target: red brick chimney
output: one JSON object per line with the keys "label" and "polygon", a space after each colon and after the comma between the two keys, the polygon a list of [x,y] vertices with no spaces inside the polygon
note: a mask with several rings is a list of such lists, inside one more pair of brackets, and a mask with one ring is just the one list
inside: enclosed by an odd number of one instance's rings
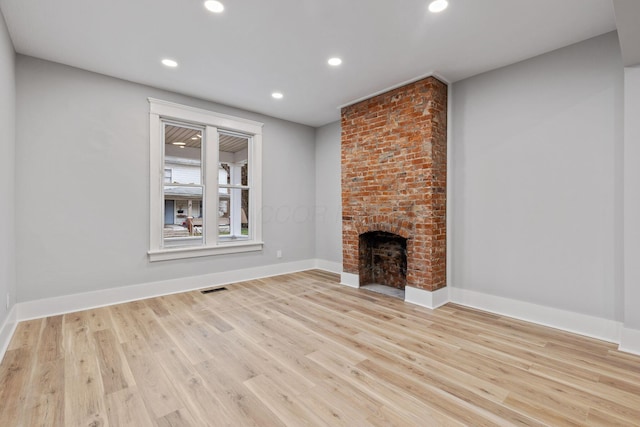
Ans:
{"label": "red brick chimney", "polygon": [[371,232],[387,232],[406,239],[406,286],[432,291],[446,287],[446,210],[447,134],[447,85],[432,76],[341,109],[342,147],[343,272],[359,275],[361,281],[368,276],[363,270],[359,249],[360,235]]}

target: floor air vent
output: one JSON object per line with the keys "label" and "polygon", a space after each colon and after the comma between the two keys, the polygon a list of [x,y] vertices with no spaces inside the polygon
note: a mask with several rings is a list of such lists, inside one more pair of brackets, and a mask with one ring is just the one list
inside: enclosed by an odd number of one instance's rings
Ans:
{"label": "floor air vent", "polygon": [[207,294],[215,292],[224,291],[228,289],[225,287],[219,287],[221,288],[217,288],[204,290],[201,291],[202,294]]}

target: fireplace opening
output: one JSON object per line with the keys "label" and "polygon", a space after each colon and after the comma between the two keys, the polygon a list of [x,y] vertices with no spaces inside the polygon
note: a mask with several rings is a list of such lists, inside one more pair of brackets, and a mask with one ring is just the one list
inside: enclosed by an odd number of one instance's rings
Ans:
{"label": "fireplace opening", "polygon": [[403,298],[406,284],[407,262],[407,239],[395,234],[381,231],[372,231],[359,235],[359,273],[360,287]]}

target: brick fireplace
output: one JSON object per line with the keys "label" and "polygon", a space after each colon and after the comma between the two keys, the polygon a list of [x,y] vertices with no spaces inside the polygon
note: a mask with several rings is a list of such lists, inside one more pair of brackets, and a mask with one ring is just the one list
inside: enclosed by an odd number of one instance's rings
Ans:
{"label": "brick fireplace", "polygon": [[356,282],[351,286],[362,286],[373,281],[399,288],[407,287],[432,292],[446,287],[446,195],[447,85],[432,76],[343,108],[341,116],[342,134],[341,154],[342,170],[343,242],[343,272]]}

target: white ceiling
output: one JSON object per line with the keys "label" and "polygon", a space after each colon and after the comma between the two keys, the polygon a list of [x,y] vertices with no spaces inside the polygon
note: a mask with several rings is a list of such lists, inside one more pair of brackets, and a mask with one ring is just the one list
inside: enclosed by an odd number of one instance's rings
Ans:
{"label": "white ceiling", "polygon": [[[204,10],[203,0],[0,0],[0,5],[17,52],[132,81],[178,92],[313,126],[323,125],[339,118],[339,106],[413,79],[432,73],[452,82],[611,31],[616,28],[611,0],[449,0],[450,7],[438,15],[427,12],[428,0],[223,0],[227,9],[219,16]],[[175,69],[164,68],[159,62],[164,57],[174,58],[181,64]],[[340,56],[344,62],[339,68],[329,67],[326,62],[330,56]],[[284,99],[275,100],[269,95],[274,91],[284,92]]]}

